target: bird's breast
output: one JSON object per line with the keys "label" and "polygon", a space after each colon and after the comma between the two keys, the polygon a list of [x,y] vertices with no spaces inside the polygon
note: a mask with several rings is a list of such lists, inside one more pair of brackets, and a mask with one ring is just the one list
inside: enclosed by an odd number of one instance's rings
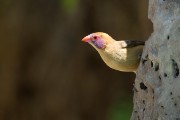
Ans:
{"label": "bird's breast", "polygon": [[109,48],[103,51],[99,52],[100,55],[103,60],[110,68],[120,71],[124,71],[128,72],[130,71],[134,71],[136,70],[138,65],[139,65],[139,55],[141,51],[142,53],[142,48],[138,50],[134,50],[134,48],[128,48],[130,49],[122,48],[124,49],[116,48],[115,50],[115,47],[110,47],[112,48]]}

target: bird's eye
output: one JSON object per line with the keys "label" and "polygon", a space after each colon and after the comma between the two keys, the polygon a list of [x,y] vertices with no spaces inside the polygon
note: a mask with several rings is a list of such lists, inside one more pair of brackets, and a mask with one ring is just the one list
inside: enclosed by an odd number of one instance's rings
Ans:
{"label": "bird's eye", "polygon": [[95,39],[97,39],[97,36],[92,37]]}

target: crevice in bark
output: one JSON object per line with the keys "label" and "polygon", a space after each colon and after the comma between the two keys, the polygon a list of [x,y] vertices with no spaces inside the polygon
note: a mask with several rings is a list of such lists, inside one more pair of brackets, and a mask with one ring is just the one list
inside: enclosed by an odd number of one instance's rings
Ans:
{"label": "crevice in bark", "polygon": [[172,61],[172,65],[173,69],[172,74],[173,72],[173,77],[176,78],[179,76],[179,68],[177,63],[173,58]]}
{"label": "crevice in bark", "polygon": [[143,82],[140,83],[140,87],[142,90],[146,90],[147,88]]}

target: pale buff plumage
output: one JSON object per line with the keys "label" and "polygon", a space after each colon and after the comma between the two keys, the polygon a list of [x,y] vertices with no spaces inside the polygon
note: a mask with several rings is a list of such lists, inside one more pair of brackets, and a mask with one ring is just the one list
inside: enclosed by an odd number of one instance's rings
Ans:
{"label": "pale buff plumage", "polygon": [[144,42],[142,41],[129,40],[125,40],[117,41],[115,40],[107,34],[105,33],[99,32],[97,33],[93,33],[93,35],[98,35],[102,37],[102,39],[106,41],[106,43],[105,48],[101,49],[97,48],[95,45],[90,42],[89,43],[97,50],[100,55],[102,59],[106,64],[108,66],[113,69],[120,71],[129,72],[135,72],[139,64],[141,55],[143,50],[144,44]]}

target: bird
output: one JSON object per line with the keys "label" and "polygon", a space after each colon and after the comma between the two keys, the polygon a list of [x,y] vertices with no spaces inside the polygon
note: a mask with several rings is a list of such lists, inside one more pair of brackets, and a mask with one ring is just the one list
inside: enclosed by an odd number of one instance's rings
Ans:
{"label": "bird", "polygon": [[101,32],[95,32],[84,37],[81,41],[86,42],[93,46],[97,51],[106,65],[115,70],[116,70],[124,72],[136,72],[137,68],[138,68],[145,43],[144,41],[136,40],[120,40],[118,41],[114,39],[109,35],[107,33]]}

